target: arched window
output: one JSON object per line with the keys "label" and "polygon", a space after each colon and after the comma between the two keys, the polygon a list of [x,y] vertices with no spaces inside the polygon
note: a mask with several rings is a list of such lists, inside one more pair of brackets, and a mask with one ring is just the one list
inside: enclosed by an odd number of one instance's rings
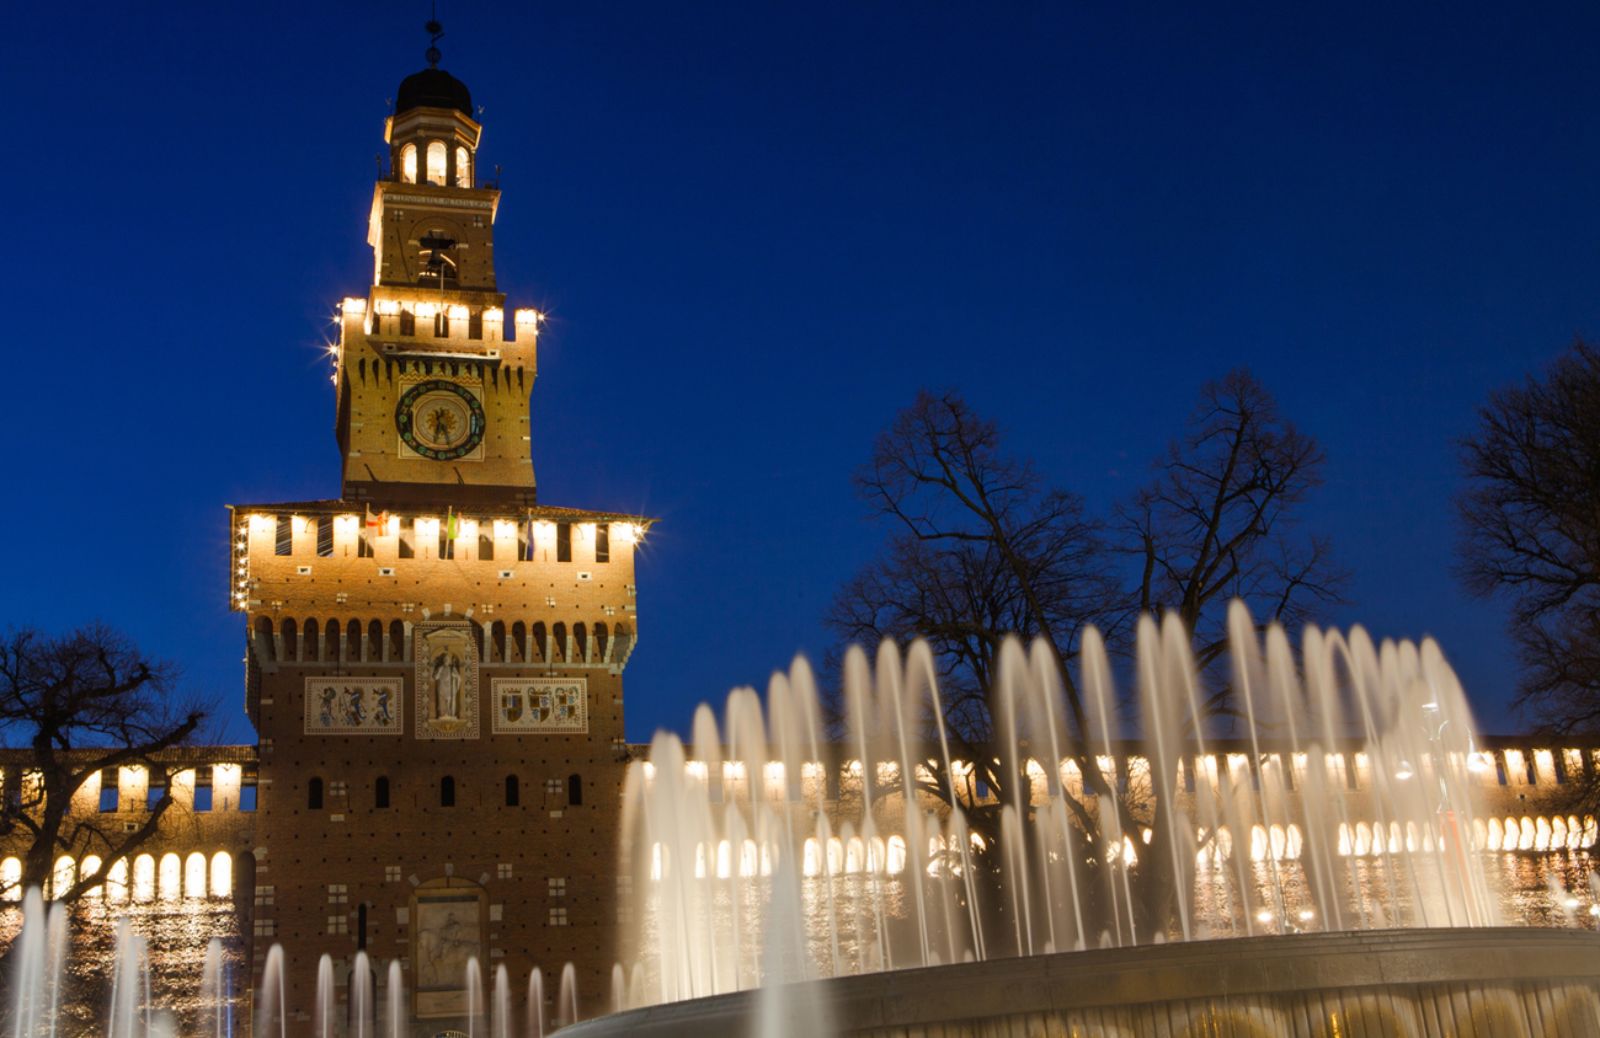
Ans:
{"label": "arched window", "polygon": [[324,802],[324,783],[320,777],[314,777],[309,780],[307,802],[309,810],[322,810]]}
{"label": "arched window", "polygon": [[347,622],[345,640],[340,658],[344,661],[354,661],[358,659],[360,654],[361,626],[358,620],[353,619]]}
{"label": "arched window", "polygon": [[404,658],[404,627],[401,620],[392,620],[389,626],[389,635],[384,658],[388,661],[396,661]]}
{"label": "arched window", "polygon": [[434,184],[442,186],[446,184],[446,168],[447,152],[446,145],[441,141],[435,141],[429,142],[426,155],[427,168],[426,173],[428,182]]}
{"label": "arched window", "polygon": [[583,801],[582,780],[580,774],[571,774],[568,778],[568,806],[581,806]]}
{"label": "arched window", "polygon": [[367,630],[367,642],[364,648],[363,657],[364,661],[373,661],[380,658],[383,629],[380,621],[374,619],[369,622]]}
{"label": "arched window", "polygon": [[374,805],[376,809],[386,809],[390,807],[390,782],[387,776],[380,776],[375,780],[374,797]]}
{"label": "arched window", "polygon": [[522,621],[515,621],[512,626],[512,632],[511,645],[509,650],[511,654],[506,657],[507,662],[517,662],[528,661],[527,651],[526,624]]}
{"label": "arched window", "polygon": [[519,779],[515,774],[505,776],[505,804],[509,807],[517,807],[520,803],[520,796]]}
{"label": "arched window", "polygon": [[458,146],[456,152],[455,185],[461,187],[472,187],[469,153],[465,147]]}
{"label": "arched window", "polygon": [[256,619],[256,630],[255,645],[259,659],[267,661],[273,660],[276,658],[271,619],[263,616]]}
{"label": "arched window", "polygon": [[298,656],[297,622],[292,618],[286,618],[282,623],[283,654],[286,660],[295,660]]}
{"label": "arched window", "polygon": [[588,661],[588,638],[586,625],[581,621],[574,624],[573,631],[574,650],[576,654],[576,659],[583,661]]}
{"label": "arched window", "polygon": [[456,793],[454,777],[446,775],[441,779],[439,788],[440,796],[440,806],[445,807],[454,807]]}
{"label": "arched window", "polygon": [[320,658],[319,637],[320,622],[313,618],[306,621],[304,627],[304,654],[302,658],[310,661],[314,661]]}
{"label": "arched window", "polygon": [[407,183],[416,183],[418,170],[417,155],[417,149],[415,144],[406,144],[403,148],[401,154],[401,170],[402,180]]}

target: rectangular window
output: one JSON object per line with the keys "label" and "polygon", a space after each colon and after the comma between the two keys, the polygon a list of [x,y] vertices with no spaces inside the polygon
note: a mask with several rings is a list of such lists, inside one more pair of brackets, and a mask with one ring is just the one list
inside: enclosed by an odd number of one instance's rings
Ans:
{"label": "rectangular window", "polygon": [[472,340],[480,340],[483,336],[483,320],[482,311],[475,310],[469,315],[468,322],[468,338]]}
{"label": "rectangular window", "polygon": [[596,525],[595,542],[595,562],[600,563],[609,563],[609,524],[601,523]]}
{"label": "rectangular window", "polygon": [[563,522],[557,524],[556,538],[557,562],[572,562],[572,524]]}
{"label": "rectangular window", "polygon": [[400,882],[402,875],[402,871],[401,867],[397,865],[385,866],[385,882]]}
{"label": "rectangular window", "polygon": [[271,937],[275,936],[275,921],[271,919],[265,919],[257,917],[253,922],[254,936],[259,937]]}
{"label": "rectangular window", "polygon": [[198,812],[208,812],[213,810],[213,769],[207,766],[196,769],[193,799],[193,811]]}
{"label": "rectangular window", "polygon": [[349,899],[348,896],[348,888],[347,884],[327,884],[328,898],[328,903],[333,904],[347,904]]}
{"label": "rectangular window", "polygon": [[399,519],[398,550],[398,558],[409,559],[415,557],[413,539],[413,520],[407,516]]}
{"label": "rectangular window", "polygon": [[529,529],[527,524],[519,524],[517,534],[518,540],[517,555],[518,561],[531,561],[533,548],[529,536]]}
{"label": "rectangular window", "polygon": [[1503,755],[1496,753],[1493,758],[1495,763],[1498,785],[1503,786],[1509,785],[1509,779]]}
{"label": "rectangular window", "polygon": [[258,885],[255,890],[255,895],[254,899],[255,905],[259,907],[270,906],[275,903],[275,886],[271,885]]}
{"label": "rectangular window", "polygon": [[564,907],[556,907],[549,909],[548,922],[550,926],[568,926],[568,910]]}
{"label": "rectangular window", "polygon": [[363,558],[374,558],[374,552],[371,541],[371,536],[365,527],[358,533],[358,557]]}
{"label": "rectangular window", "polygon": [[502,879],[508,879],[513,878],[513,866],[509,863],[497,863],[497,878]]}
{"label": "rectangular window", "polygon": [[480,532],[478,538],[478,560],[494,560],[494,539],[490,528],[486,529],[487,523],[480,527]]}
{"label": "rectangular window", "polygon": [[554,897],[565,897],[566,893],[566,881],[565,877],[549,877],[547,881],[547,887],[549,896]]}
{"label": "rectangular window", "polygon": [[342,935],[348,933],[348,915],[337,915],[335,916],[329,916],[326,933],[332,935]]}
{"label": "rectangular window", "polygon": [[403,309],[399,316],[399,334],[403,336],[411,336],[415,335],[415,315],[410,309]]}
{"label": "rectangular window", "polygon": [[167,790],[167,776],[151,774],[147,791],[147,810],[154,811],[157,805],[166,794]]}
{"label": "rectangular window", "polygon": [[1553,755],[1553,768],[1555,781],[1558,785],[1562,785],[1567,782],[1568,774],[1564,753],[1558,749]]}
{"label": "rectangular window", "polygon": [[[245,767],[242,776],[239,797],[239,810],[246,812],[253,812],[257,810],[258,794],[258,771],[254,765]],[[270,749],[270,743],[266,748]]]}
{"label": "rectangular window", "polygon": [[279,556],[288,556],[292,554],[293,545],[292,534],[292,521],[290,516],[278,516],[276,520],[275,554]]}
{"label": "rectangular window", "polygon": [[104,769],[101,774],[101,786],[99,798],[99,811],[103,813],[113,813],[119,809],[119,769],[112,767]]}
{"label": "rectangular window", "polygon": [[315,521],[316,525],[316,552],[319,557],[330,557],[333,555],[334,537],[333,522],[332,517],[324,517]]}
{"label": "rectangular window", "polygon": [[435,314],[434,323],[434,333],[436,337],[448,337],[450,329],[449,317],[447,313],[442,309]]}

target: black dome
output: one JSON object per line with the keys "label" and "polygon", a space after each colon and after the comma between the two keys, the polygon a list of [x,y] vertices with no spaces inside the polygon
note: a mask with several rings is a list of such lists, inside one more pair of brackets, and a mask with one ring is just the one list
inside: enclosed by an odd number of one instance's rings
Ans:
{"label": "black dome", "polygon": [[428,68],[408,76],[399,86],[394,113],[400,114],[416,108],[427,107],[454,109],[470,117],[473,113],[470,93],[466,85],[445,71],[437,68]]}

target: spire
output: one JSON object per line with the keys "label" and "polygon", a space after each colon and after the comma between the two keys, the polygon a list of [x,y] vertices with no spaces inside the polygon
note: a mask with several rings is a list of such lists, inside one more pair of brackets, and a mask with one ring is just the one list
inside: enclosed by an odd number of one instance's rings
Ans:
{"label": "spire", "polygon": [[425,57],[428,62],[430,68],[437,68],[442,56],[437,44],[444,34],[442,26],[435,15],[426,23],[424,27],[430,38],[430,45],[425,53]]}

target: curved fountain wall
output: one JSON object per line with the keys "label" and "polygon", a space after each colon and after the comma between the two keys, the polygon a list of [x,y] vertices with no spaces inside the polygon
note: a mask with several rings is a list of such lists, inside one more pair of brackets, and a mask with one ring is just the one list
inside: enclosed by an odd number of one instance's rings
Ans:
{"label": "curved fountain wall", "polygon": [[1043,955],[868,974],[663,1004],[585,1022],[560,1031],[561,1038],[668,1038],[748,1038],[757,1017],[765,1017],[761,1034],[811,1035],[820,1008],[835,1034],[871,1038],[1067,1038],[1573,1038],[1600,1034],[1600,934],[1550,930],[1487,928],[1343,932],[1206,941]]}

